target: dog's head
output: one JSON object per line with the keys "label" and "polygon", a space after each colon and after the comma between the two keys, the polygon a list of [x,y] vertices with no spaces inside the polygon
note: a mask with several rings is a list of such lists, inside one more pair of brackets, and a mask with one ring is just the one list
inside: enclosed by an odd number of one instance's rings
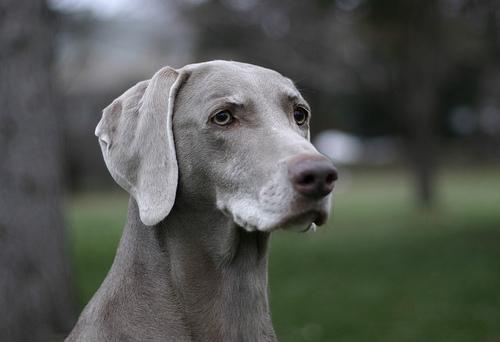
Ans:
{"label": "dog's head", "polygon": [[141,220],[147,225],[155,225],[168,215],[176,200],[193,205],[211,206],[233,219],[236,224],[250,231],[262,231],[299,226],[305,229],[313,223],[323,224],[329,214],[331,193],[337,174],[331,162],[317,151],[309,141],[310,108],[292,82],[275,71],[252,65],[234,62],[214,61],[205,63],[193,64],[177,70],[167,67],[160,70],[150,80],[141,82],[127,91],[104,110],[102,119],[96,128],[105,161],[114,179],[134,197],[138,204]]}

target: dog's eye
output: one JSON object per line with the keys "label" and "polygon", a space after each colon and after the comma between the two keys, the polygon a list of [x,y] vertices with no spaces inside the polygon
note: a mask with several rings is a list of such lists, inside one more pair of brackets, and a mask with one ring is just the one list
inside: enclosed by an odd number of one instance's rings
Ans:
{"label": "dog's eye", "polygon": [[213,122],[218,125],[223,126],[230,124],[233,120],[234,119],[232,115],[229,111],[225,110],[224,110],[215,114],[212,118],[212,122]]}
{"label": "dog's eye", "polygon": [[294,110],[294,114],[293,114],[295,122],[299,125],[302,125],[306,123],[308,118],[308,111],[305,109],[301,107],[296,107]]}

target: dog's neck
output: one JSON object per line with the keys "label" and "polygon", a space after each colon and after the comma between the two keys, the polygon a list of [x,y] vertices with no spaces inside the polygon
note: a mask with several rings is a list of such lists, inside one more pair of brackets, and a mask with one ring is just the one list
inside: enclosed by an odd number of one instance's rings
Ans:
{"label": "dog's neck", "polygon": [[157,323],[172,326],[158,330],[168,334],[172,332],[179,341],[277,341],[271,322],[267,288],[267,263],[269,234],[260,232],[249,233],[244,231],[223,215],[208,209],[198,209],[176,205],[166,219],[156,227],[145,227],[140,221],[136,203],[130,200],[128,220],[112,270],[118,280],[114,286],[125,287],[124,282],[129,283],[137,294],[136,303],[142,316],[133,319],[144,319],[148,330]]}

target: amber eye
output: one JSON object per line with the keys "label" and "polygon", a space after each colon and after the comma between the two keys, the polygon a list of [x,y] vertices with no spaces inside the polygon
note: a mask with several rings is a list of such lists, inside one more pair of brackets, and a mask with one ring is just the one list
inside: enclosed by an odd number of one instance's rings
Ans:
{"label": "amber eye", "polygon": [[302,125],[306,123],[308,118],[308,114],[307,110],[301,107],[296,107],[294,110],[294,114],[293,114],[295,122],[299,125]]}
{"label": "amber eye", "polygon": [[212,118],[212,122],[218,125],[223,126],[227,125],[233,122],[233,118],[232,114],[228,111],[226,109],[215,114]]}

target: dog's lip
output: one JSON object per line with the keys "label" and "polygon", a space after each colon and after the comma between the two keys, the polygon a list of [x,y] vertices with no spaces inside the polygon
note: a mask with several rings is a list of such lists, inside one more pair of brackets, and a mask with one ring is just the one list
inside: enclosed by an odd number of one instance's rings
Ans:
{"label": "dog's lip", "polygon": [[327,212],[326,211],[318,210],[317,213],[316,217],[313,222],[318,226],[320,226],[326,223],[328,216]]}
{"label": "dog's lip", "polygon": [[[314,208],[312,209],[306,210],[297,214],[290,214],[285,216],[276,223],[271,226],[263,227],[260,229],[239,217],[237,220],[233,217],[234,222],[239,226],[248,231],[254,231],[258,230],[265,231],[273,231],[279,229],[294,231],[301,227],[305,228],[297,230],[303,232],[309,231],[311,227],[315,225],[318,226],[323,225],[326,221],[328,217],[328,211],[322,209]],[[225,212],[226,215],[229,212]]]}
{"label": "dog's lip", "polygon": [[[276,226],[278,228],[283,228],[287,231],[287,227],[292,227],[296,225],[303,225],[309,227],[313,223],[318,226],[323,225],[326,221],[328,217],[327,211],[319,209],[311,209],[294,215],[290,215],[283,218]],[[309,229],[306,228],[305,231]]]}

